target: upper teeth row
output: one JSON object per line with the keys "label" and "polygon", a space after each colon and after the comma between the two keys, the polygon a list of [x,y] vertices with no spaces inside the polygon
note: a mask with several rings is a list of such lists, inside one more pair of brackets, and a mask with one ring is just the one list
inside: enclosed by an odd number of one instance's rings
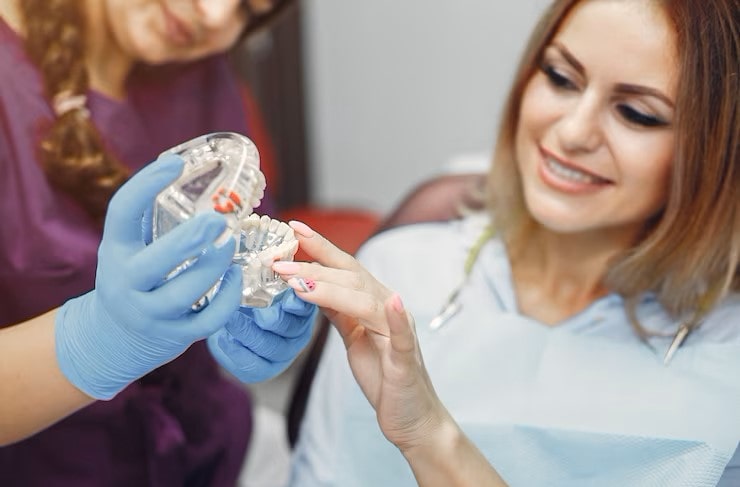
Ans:
{"label": "upper teeth row", "polygon": [[557,161],[551,158],[547,158],[547,166],[557,175],[575,182],[588,183],[596,183],[600,181],[597,178],[589,174],[570,167],[567,167],[561,164]]}

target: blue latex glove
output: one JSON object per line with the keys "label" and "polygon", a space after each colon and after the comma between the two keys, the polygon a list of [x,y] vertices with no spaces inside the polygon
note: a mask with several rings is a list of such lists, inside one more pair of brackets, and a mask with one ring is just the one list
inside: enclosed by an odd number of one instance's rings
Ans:
{"label": "blue latex glove", "polygon": [[[239,267],[231,264],[235,247],[233,238],[217,249],[213,243],[224,231],[226,224],[224,217],[214,212],[198,215],[177,227],[150,245],[146,245],[145,218],[150,214],[155,196],[182,172],[183,163],[180,157],[169,155],[162,157],[141,171],[119,189],[111,201],[106,220],[103,238],[99,248],[95,290],[65,303],[58,312],[55,325],[56,351],[61,370],[75,386],[93,398],[110,399],[130,383],[181,354],[194,342],[207,337],[223,326],[238,309],[241,291],[241,273]],[[220,289],[210,304],[199,313],[191,312],[191,307],[224,274],[224,279]],[[197,261],[174,278],[163,282],[163,277],[185,260],[198,256]]]}
{"label": "blue latex glove", "polygon": [[215,359],[227,370],[243,382],[248,383],[262,381],[273,377],[284,371],[310,340],[317,312],[317,307],[300,299],[289,289],[269,307],[263,308],[240,307],[226,326],[207,339],[208,346]]}

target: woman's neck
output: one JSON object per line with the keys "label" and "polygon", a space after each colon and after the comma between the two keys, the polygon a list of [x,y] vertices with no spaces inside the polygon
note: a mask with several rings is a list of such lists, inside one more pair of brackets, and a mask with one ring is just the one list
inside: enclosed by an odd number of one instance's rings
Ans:
{"label": "woman's neck", "polygon": [[549,325],[554,325],[580,312],[596,300],[609,293],[603,281],[611,261],[631,244],[633,238],[602,231],[577,234],[556,233],[537,225],[523,238],[517,240],[516,245],[510,245],[509,252],[515,289],[520,312]]}

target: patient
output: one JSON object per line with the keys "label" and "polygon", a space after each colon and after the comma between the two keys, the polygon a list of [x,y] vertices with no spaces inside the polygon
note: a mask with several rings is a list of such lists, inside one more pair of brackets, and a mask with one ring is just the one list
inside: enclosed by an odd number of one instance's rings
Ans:
{"label": "patient", "polygon": [[655,486],[736,485],[740,484],[739,421],[740,375],[740,162],[738,158],[740,57],[736,0],[555,0],[531,37],[509,96],[488,181],[485,211],[458,220],[407,226],[382,233],[367,243],[354,260],[302,223],[292,223],[303,249],[319,263],[276,263],[274,267],[301,297],[320,306],[339,332],[330,337],[313,388],[293,464],[292,486],[482,485]]}

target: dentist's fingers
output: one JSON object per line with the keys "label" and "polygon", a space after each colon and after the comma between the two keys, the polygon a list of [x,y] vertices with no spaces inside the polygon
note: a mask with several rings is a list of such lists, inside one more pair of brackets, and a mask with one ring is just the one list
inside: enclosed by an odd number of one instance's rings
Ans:
{"label": "dentist's fingers", "polygon": [[106,218],[105,231],[106,237],[122,244],[130,246],[132,253],[143,247],[140,223],[143,215],[152,205],[158,193],[177,178],[181,174],[184,163],[180,157],[172,155],[164,155],[135,174],[120,188],[112,198]]}
{"label": "dentist's fingers", "polygon": [[[132,286],[142,291],[148,291],[159,285],[165,277],[186,260],[200,257],[206,249],[213,248],[214,243],[223,233],[226,227],[226,221],[223,215],[214,212],[199,214],[188,220],[130,257],[127,267],[130,271]],[[234,240],[229,240],[228,244],[216,250],[220,253],[227,253],[233,256],[235,245]],[[226,269],[228,265],[223,265],[222,274]]]}

